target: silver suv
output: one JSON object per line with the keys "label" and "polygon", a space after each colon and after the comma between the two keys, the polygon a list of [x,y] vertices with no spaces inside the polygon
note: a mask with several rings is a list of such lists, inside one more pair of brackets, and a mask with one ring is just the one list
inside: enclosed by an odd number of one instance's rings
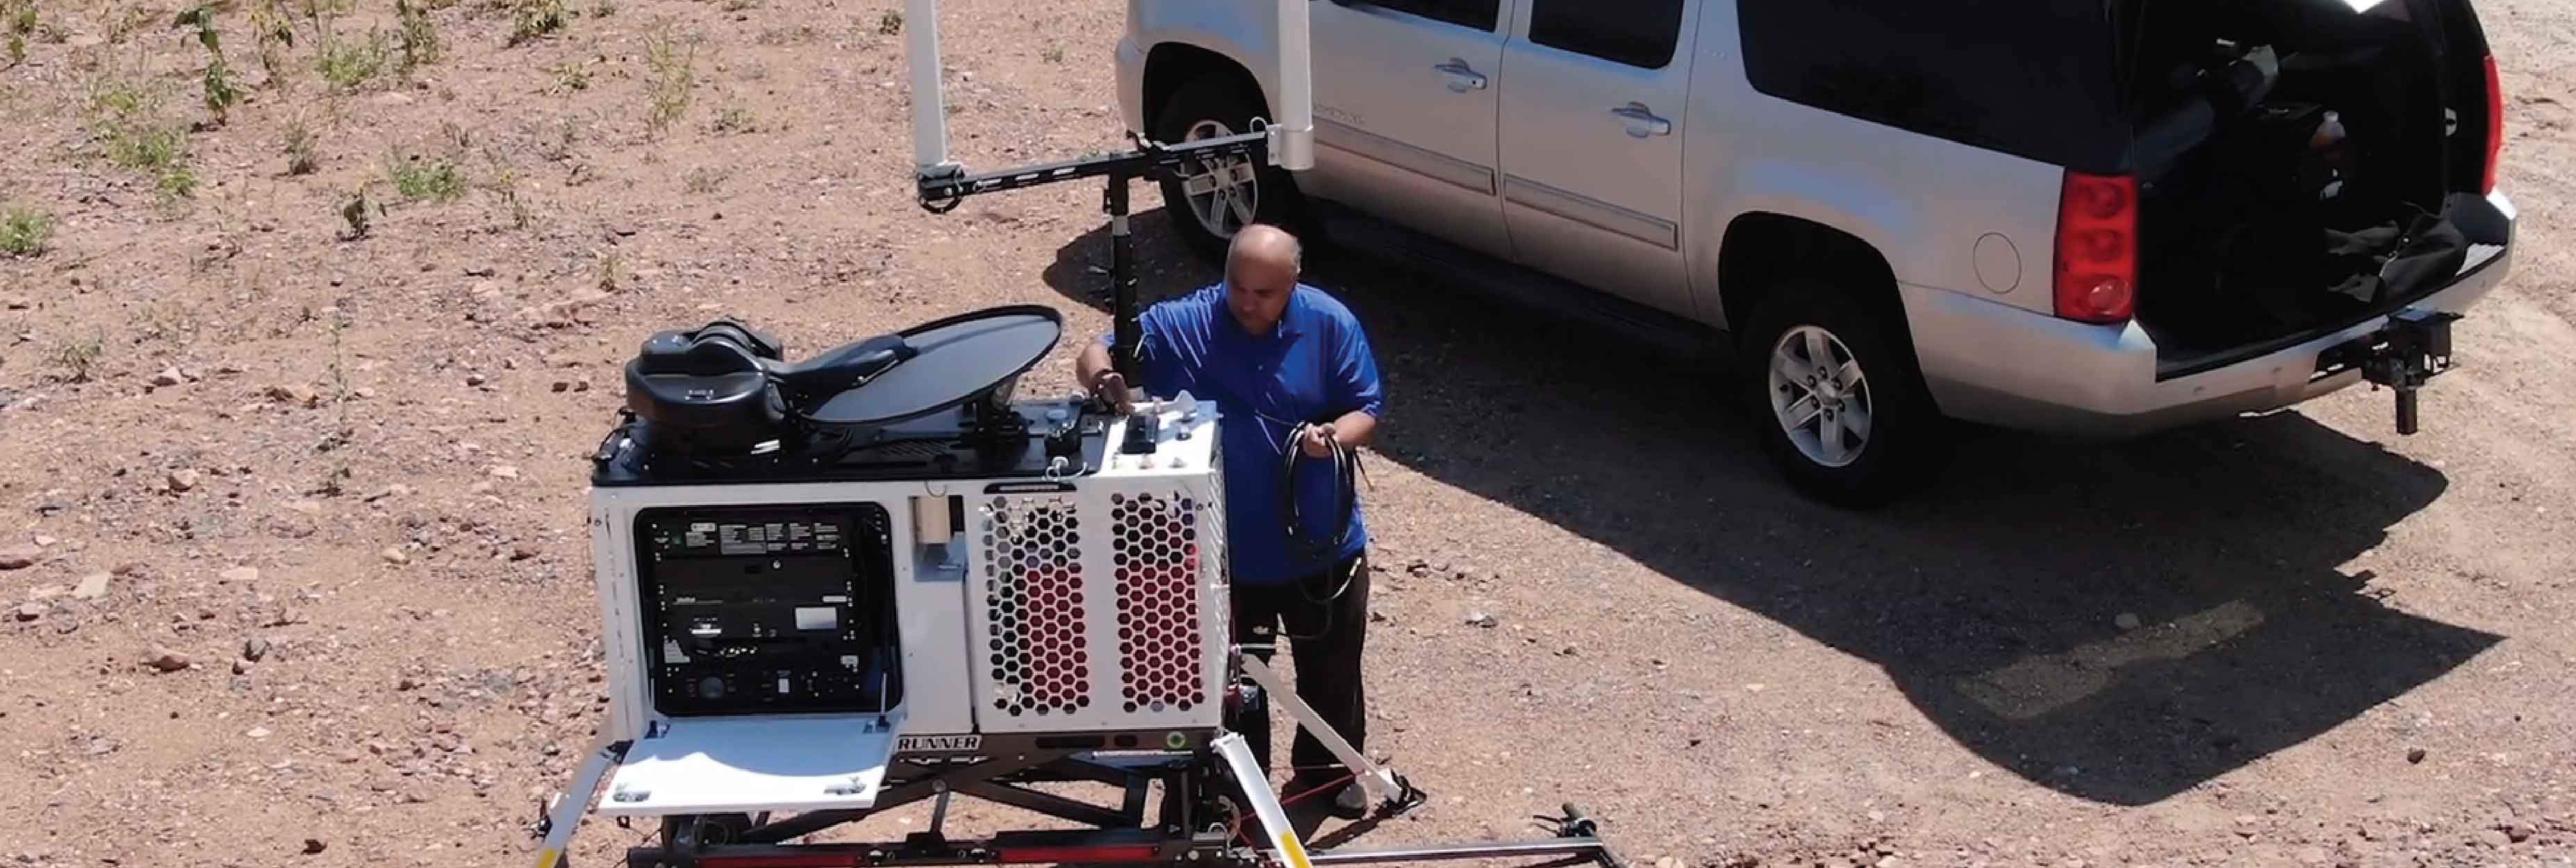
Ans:
{"label": "silver suv", "polygon": [[[1342,243],[1423,261],[1471,285],[1647,334],[1717,343],[1743,363],[1740,392],[1774,458],[1800,488],[1842,503],[1893,495],[1930,461],[1945,417],[2032,430],[2128,435],[2303,401],[2366,379],[2401,387],[2400,430],[2411,430],[2412,389],[2448,363],[2448,322],[2506,274],[2516,210],[2494,186],[2503,107],[2485,37],[2467,0],[1617,0],[1319,0],[1311,8],[1316,167],[1293,177],[1251,164],[1208,166],[1162,189],[1179,232],[1209,257],[1247,220],[1303,223]],[[1276,17],[1258,0],[1131,0],[1118,59],[1124,121],[1151,140],[1178,141],[1245,131],[1272,112]]]}

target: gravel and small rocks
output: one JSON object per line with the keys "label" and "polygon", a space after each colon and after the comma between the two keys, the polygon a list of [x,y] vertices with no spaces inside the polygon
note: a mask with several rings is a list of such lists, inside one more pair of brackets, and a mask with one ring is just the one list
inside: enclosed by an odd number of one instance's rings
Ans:
{"label": "gravel and small rocks", "polygon": [[193,662],[188,656],[166,648],[155,646],[145,650],[142,664],[154,670],[165,674],[189,669]]}
{"label": "gravel and small rocks", "polygon": [[26,569],[42,561],[45,553],[35,545],[12,545],[0,548],[0,571]]}

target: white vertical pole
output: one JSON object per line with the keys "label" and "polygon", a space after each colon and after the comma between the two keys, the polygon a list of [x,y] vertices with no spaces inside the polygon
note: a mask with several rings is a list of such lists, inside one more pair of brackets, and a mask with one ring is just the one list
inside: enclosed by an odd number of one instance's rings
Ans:
{"label": "white vertical pole", "polygon": [[1376,763],[1349,744],[1347,740],[1297,696],[1292,688],[1258,658],[1246,654],[1241,661],[1243,671],[1265,690],[1267,699],[1282,706],[1308,734],[1313,736],[1349,770],[1355,781],[1372,799],[1372,804],[1393,803],[1403,795],[1392,771]]}
{"label": "white vertical pole", "polygon": [[1240,733],[1225,733],[1210,743],[1236,780],[1266,835],[1265,843],[1274,846],[1277,862],[1286,868],[1313,868],[1297,831],[1290,821],[1252,751]]}
{"label": "white vertical pole", "polygon": [[1312,167],[1312,87],[1308,0],[1277,0],[1277,24],[1279,116],[1274,118],[1269,145],[1271,161],[1277,166],[1292,171],[1302,171]]}
{"label": "white vertical pole", "polygon": [[938,45],[936,0],[907,0],[904,23],[907,37],[906,50],[911,77],[912,122],[916,169],[920,176],[934,176],[948,173],[954,166],[948,161],[941,65]]}

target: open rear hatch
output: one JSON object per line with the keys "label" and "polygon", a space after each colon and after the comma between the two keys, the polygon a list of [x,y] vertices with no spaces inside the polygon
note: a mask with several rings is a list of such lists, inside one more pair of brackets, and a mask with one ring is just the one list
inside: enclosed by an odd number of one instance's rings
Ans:
{"label": "open rear hatch", "polygon": [[597,812],[612,816],[744,813],[870,808],[883,783],[896,741],[884,717],[871,714],[784,718],[689,718],[656,722],[651,733],[633,743],[615,770]]}
{"label": "open rear hatch", "polygon": [[2139,290],[2136,318],[2159,346],[2159,380],[2184,376],[2268,353],[2395,311],[2454,283],[2500,255],[2511,223],[2488,201],[2498,108],[2484,36],[2465,0],[2112,0],[2125,54],[2120,59],[2136,134],[2132,157],[2140,188]]}

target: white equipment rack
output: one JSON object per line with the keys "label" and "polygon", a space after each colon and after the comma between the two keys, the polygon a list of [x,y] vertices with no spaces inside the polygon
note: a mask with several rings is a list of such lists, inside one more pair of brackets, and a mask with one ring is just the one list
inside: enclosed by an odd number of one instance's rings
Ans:
{"label": "white equipment rack", "polygon": [[[613,774],[600,813],[615,816],[869,808],[899,745],[964,745],[997,734],[1136,733],[1214,729],[1226,684],[1227,635],[1215,410],[1171,402],[1151,454],[1119,454],[1095,438],[1083,460],[1101,469],[1056,480],[933,479],[602,487],[592,493],[594,555],[610,679],[610,739],[635,743]],[[891,545],[893,598],[902,644],[902,703],[880,713],[676,718],[654,710],[635,560],[637,518],[656,509],[873,503],[885,511]],[[1024,406],[1023,414],[1071,416],[1083,408],[1071,401]],[[946,527],[950,497],[963,501],[968,527]],[[1123,438],[1128,419],[1115,419],[1108,434]],[[957,426],[938,417],[919,427]]]}
{"label": "white equipment rack", "polygon": [[[1007,412],[962,410],[905,423],[916,430],[972,431],[1001,419],[1045,421],[1001,437],[1075,437],[1080,454],[1038,472],[595,487],[591,520],[611,680],[611,715],[568,790],[536,820],[539,868],[556,868],[591,806],[621,822],[659,817],[661,841],[625,852],[627,868],[800,868],[1014,864],[1189,864],[1225,868],[1297,868],[1453,859],[1535,858],[1625,868],[1573,805],[1549,820],[1555,834],[1535,841],[1308,851],[1250,748],[1225,726],[1226,714],[1266,714],[1261,698],[1274,699],[1344,763],[1380,818],[1421,805],[1425,797],[1403,778],[1353,749],[1266,667],[1233,644],[1227,622],[1220,411],[1180,395],[1120,416],[1076,400],[1012,403]],[[647,644],[636,526],[655,509],[872,504],[881,514],[901,662],[901,699],[856,712],[720,715],[670,714],[657,697],[653,661],[670,659]],[[1296,172],[1312,166],[1306,0],[1275,0],[1282,58],[1279,115],[1254,132],[1185,143],[1136,142],[1136,151],[973,175],[947,157],[935,0],[906,0],[918,202],[943,214],[968,196],[1087,178],[1105,178],[1118,367],[1134,382],[1137,318],[1127,186],[1208,163],[1263,162]],[[952,840],[941,828],[955,794],[1012,805],[1090,827]],[[920,800],[935,801],[929,829],[896,841],[856,844],[796,843],[812,834]],[[1118,788],[1116,805],[1092,804],[1026,786],[1049,781],[1093,781]],[[618,434],[602,447],[602,467],[627,448]],[[936,506],[952,496],[972,502],[963,515]]]}

